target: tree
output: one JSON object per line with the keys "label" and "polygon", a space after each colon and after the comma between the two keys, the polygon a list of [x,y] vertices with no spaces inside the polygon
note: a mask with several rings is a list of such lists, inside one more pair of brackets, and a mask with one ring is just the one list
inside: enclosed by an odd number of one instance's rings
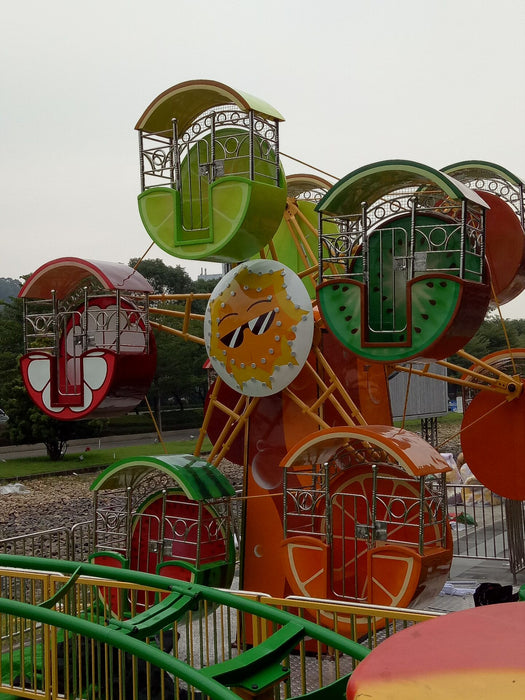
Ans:
{"label": "tree", "polygon": [[[521,319],[505,319],[503,323],[493,310],[487,316],[472,339],[465,346],[464,350],[478,359],[481,359],[492,353],[507,349],[521,348],[525,347],[525,320]],[[451,360],[462,367],[466,367],[470,366],[470,361],[456,355]]]}
{"label": "tree", "polygon": [[46,415],[32,402],[20,376],[7,385],[8,397],[3,399],[3,407],[9,417],[6,427],[11,441],[15,444],[41,442],[45,445],[48,457],[54,461],[61,460],[66,451],[68,441],[72,435],[73,427],[72,423],[56,420]]}
{"label": "tree", "polygon": [[23,353],[23,336],[22,331],[23,323],[22,304],[20,300],[13,300],[10,302],[0,301],[1,316],[0,351],[0,402],[8,393],[5,387],[16,378],[20,376],[18,364],[18,359]]}
{"label": "tree", "polygon": [[[149,394],[156,405],[165,404],[169,401],[174,402],[180,410],[184,410],[185,400],[192,395],[196,396],[203,404],[206,395],[207,381],[206,371],[202,368],[208,356],[204,346],[161,331],[156,333],[157,347],[157,371]],[[202,337],[202,324],[191,322],[189,330],[191,334]],[[163,323],[172,327],[180,327],[182,322],[174,320],[168,322],[164,318]]]}
{"label": "tree", "polygon": [[[204,346],[162,331],[155,331],[157,347],[157,371],[147,398],[156,408],[157,421],[162,430],[162,417],[161,408],[169,402],[174,403],[180,410],[184,410],[185,402],[192,395],[204,403],[207,387],[207,376],[203,366],[207,357]],[[157,294],[171,294],[210,293],[215,285],[214,281],[204,280],[193,281],[181,266],[169,267],[160,259],[138,261],[135,257],[129,261],[130,267],[135,267],[150,283]],[[171,317],[163,316],[159,321],[165,326],[180,330],[182,326],[182,320]],[[189,333],[198,337],[203,338],[203,323],[193,320],[190,324]],[[184,312],[185,302],[170,301],[162,304],[163,308]],[[206,300],[195,300],[192,304],[192,312],[203,314],[206,308]]]}
{"label": "tree", "polygon": [[10,278],[0,278],[0,300],[6,301],[12,298],[16,298],[20,290],[21,286],[20,281]]}
{"label": "tree", "polygon": [[139,258],[131,258],[128,263],[130,267],[135,268],[145,277],[152,286],[155,293],[159,294],[180,293],[187,293],[191,291],[193,283],[191,278],[182,266],[178,265],[174,267],[167,266],[161,259],[142,260],[139,264]]}
{"label": "tree", "polygon": [[2,379],[0,386],[0,405],[9,417],[5,428],[13,444],[44,442],[48,456],[55,461],[61,459],[65,452],[67,441],[72,433],[72,425],[49,417],[33,404],[21,378],[18,361],[23,353],[23,324],[21,300],[15,299],[10,302],[0,302],[2,309],[2,332],[0,336],[0,375]]}

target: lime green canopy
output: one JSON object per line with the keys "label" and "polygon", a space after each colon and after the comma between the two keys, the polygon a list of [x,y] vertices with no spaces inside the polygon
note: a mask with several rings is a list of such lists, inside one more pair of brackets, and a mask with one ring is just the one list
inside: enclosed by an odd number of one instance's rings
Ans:
{"label": "lime green canopy", "polygon": [[286,180],[288,193],[295,197],[299,198],[301,194],[313,190],[322,190],[327,191],[333,186],[330,182],[323,178],[315,174],[305,174],[301,173],[299,174],[286,175]]}
{"label": "lime green canopy", "polygon": [[404,188],[434,185],[443,191],[445,195],[455,200],[470,200],[483,207],[487,207],[486,203],[474,192],[458,181],[446,174],[428,166],[416,162],[405,160],[390,160],[373,163],[355,170],[343,178],[329,190],[316,207],[317,211],[335,215],[348,215],[360,212],[362,203],[372,204],[381,198],[391,193]]}
{"label": "lime green canopy", "polygon": [[469,179],[499,178],[514,185],[520,185],[524,184],[522,179],[505,168],[499,165],[487,161],[475,160],[463,161],[452,164],[442,169],[442,171],[460,180]]}
{"label": "lime green canopy", "polygon": [[228,479],[214,466],[202,459],[189,455],[166,455],[161,457],[153,456],[144,456],[119,460],[108,467],[95,479],[90,488],[94,491],[110,490],[133,487],[154,471],[161,471],[172,477],[180,486],[185,495],[193,500],[200,501],[225,497],[234,495],[235,491]]}
{"label": "lime green canopy", "polygon": [[281,114],[266,102],[246,93],[238,91],[222,83],[208,80],[193,80],[180,83],[166,90],[154,99],[139,119],[135,127],[138,130],[150,132],[166,131],[172,128],[172,118],[177,119],[179,135],[184,133],[198,116],[211,108],[227,104],[234,104],[244,111],[252,110],[265,117],[269,117],[278,121],[284,120]]}

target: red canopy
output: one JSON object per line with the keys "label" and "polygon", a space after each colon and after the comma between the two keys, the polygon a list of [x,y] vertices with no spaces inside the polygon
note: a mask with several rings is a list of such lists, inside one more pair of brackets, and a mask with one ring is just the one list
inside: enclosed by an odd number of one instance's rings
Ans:
{"label": "red canopy", "polygon": [[154,291],[148,281],[138,272],[127,265],[122,263],[89,260],[72,257],[62,257],[44,264],[28,279],[19,292],[19,297],[42,299],[51,299],[53,290],[59,299],[63,298],[80,286],[91,277],[95,278],[108,290],[117,291],[150,293]]}

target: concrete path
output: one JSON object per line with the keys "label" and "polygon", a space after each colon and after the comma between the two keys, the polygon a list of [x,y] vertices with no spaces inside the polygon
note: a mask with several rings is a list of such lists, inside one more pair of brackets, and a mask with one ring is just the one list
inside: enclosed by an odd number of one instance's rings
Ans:
{"label": "concrete path", "polygon": [[[70,440],[68,443],[68,452],[75,452],[83,451],[87,447],[94,449],[110,449],[114,447],[119,447],[131,445],[148,444],[158,441],[158,435],[154,432],[140,434],[116,436],[110,436],[99,438],[90,438]],[[41,456],[46,454],[45,446],[41,442],[33,445],[15,445],[0,447],[0,460],[4,460],[27,457],[32,457]],[[170,441],[183,441],[197,438],[199,431],[198,427],[173,431],[167,431],[162,434],[162,439],[167,442]]]}
{"label": "concrete path", "polygon": [[[498,583],[502,585],[513,585],[516,593],[521,585],[525,585],[525,571],[518,572],[515,583],[507,561],[454,557],[449,577],[450,586],[445,586],[444,590],[452,590],[457,594],[441,594],[424,607],[429,610],[435,612],[452,612],[474,607],[474,600],[470,591],[484,582]],[[462,595],[456,595],[462,590],[466,592]]]}

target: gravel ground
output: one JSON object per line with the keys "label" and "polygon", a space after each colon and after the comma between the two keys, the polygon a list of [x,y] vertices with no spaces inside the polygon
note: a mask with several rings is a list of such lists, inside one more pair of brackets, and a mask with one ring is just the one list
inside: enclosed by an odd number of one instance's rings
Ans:
{"label": "gravel ground", "polygon": [[[25,479],[19,485],[26,493],[10,493],[0,495],[0,539],[61,527],[70,527],[75,524],[93,519],[93,495],[89,488],[99,472],[92,471],[74,474]],[[224,459],[220,469],[227,475],[234,487],[242,488],[242,469]]]}
{"label": "gravel ground", "polygon": [[71,526],[75,523],[93,519],[93,499],[89,488],[97,473],[87,473],[26,479],[20,484],[28,493],[12,493],[1,496],[0,521],[0,539],[65,526]]}
{"label": "gravel ground", "polygon": [[[92,520],[93,514],[93,499],[89,488],[96,476],[96,472],[26,479],[21,483],[29,493],[12,493],[0,495],[0,539],[60,527],[70,527],[76,523]],[[456,427],[445,426],[438,429],[439,452],[452,452],[456,457],[460,449],[459,436],[455,436]],[[242,473],[241,468],[224,459],[221,469],[230,479],[236,488],[242,486]]]}

